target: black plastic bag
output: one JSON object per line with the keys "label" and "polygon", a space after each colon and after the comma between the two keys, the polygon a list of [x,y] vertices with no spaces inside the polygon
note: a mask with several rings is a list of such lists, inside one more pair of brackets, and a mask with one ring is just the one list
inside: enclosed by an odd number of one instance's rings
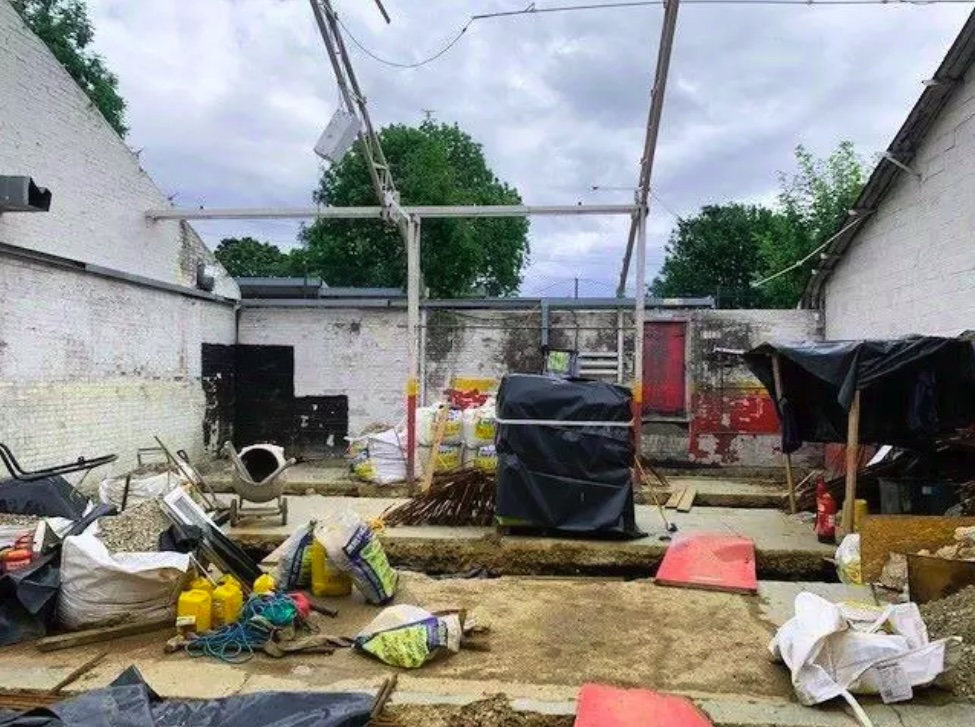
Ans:
{"label": "black plastic bag", "polygon": [[73,487],[60,475],[33,481],[25,481],[10,479],[0,482],[0,512],[5,513],[46,517],[59,517],[75,520],[80,519],[89,505],[89,499]]}
{"label": "black plastic bag", "polygon": [[145,682],[140,672],[131,666],[108,687],[90,691],[47,707],[5,717],[0,712],[0,727],[144,727],[182,725],[197,727],[238,727],[242,725],[260,725],[264,727],[363,727],[368,724],[373,696],[360,693],[278,692],[256,693],[209,700],[162,699]]}

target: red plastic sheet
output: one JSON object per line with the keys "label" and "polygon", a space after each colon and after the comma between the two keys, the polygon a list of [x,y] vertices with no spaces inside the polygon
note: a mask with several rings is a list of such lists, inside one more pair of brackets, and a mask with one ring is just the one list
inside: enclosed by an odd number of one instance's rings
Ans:
{"label": "red plastic sheet", "polygon": [[670,545],[658,570],[655,581],[659,585],[745,593],[756,593],[758,587],[756,572],[754,543],[750,539],[736,536],[701,534],[677,537]]}
{"label": "red plastic sheet", "polygon": [[621,689],[595,684],[588,684],[583,686],[579,693],[575,727],[711,727],[711,721],[686,698],[639,689]]}

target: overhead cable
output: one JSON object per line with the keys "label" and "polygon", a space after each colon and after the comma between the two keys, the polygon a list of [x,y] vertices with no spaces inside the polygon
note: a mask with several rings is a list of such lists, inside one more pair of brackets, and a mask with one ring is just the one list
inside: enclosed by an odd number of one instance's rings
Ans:
{"label": "overhead cable", "polygon": [[438,59],[448,52],[464,35],[476,18],[472,17],[440,50],[420,61],[409,63],[398,62],[383,58],[372,51],[358,40],[337,15],[339,23],[355,46],[368,56],[378,62],[395,68],[408,69],[421,67]]}

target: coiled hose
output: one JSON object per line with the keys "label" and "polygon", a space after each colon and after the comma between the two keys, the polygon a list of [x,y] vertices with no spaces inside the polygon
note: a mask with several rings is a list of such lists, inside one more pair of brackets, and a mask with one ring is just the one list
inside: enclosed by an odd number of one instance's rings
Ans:
{"label": "coiled hose", "polygon": [[243,663],[253,658],[255,651],[261,649],[272,636],[275,630],[289,625],[294,622],[298,614],[297,608],[291,598],[283,594],[271,594],[267,595],[252,595],[244,605],[238,622],[229,624],[212,631],[191,638],[185,648],[192,657],[209,656],[227,663],[236,664]]}

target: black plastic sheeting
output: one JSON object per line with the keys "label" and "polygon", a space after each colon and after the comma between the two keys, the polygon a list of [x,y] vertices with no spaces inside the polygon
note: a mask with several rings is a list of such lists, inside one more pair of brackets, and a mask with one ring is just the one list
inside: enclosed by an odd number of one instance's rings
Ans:
{"label": "black plastic sheeting", "polygon": [[624,426],[571,426],[524,424],[505,424],[504,420],[518,420],[628,423],[632,415],[632,399],[628,389],[603,382],[514,374],[503,377],[498,395],[497,455],[498,459],[496,511],[500,523],[544,528],[570,533],[620,538],[643,537],[635,523],[631,468],[635,457],[631,428]]}
{"label": "black plastic sheeting", "polygon": [[32,481],[10,479],[0,482],[0,512],[12,514],[31,515],[41,517],[59,517],[76,520],[82,517],[89,504],[89,499],[73,487],[62,476],[54,476]]}
{"label": "black plastic sheeting", "polygon": [[[8,645],[45,636],[54,619],[57,597],[60,587],[60,544],[56,550],[35,560],[25,568],[0,575],[0,645]],[[88,515],[74,524],[66,536],[80,534],[97,518],[117,512],[113,505],[97,505]]]}
{"label": "black plastic sheeting", "polygon": [[208,700],[162,699],[148,686],[137,669],[131,666],[108,687],[90,691],[47,707],[17,714],[0,710],[0,727],[144,727],[182,725],[197,727],[239,727],[245,725],[259,725],[263,727],[362,727],[368,723],[373,698],[370,694],[350,693],[266,692]]}
{"label": "black plastic sheeting", "polygon": [[[783,451],[792,453],[804,442],[846,442],[849,411],[856,391],[860,391],[859,442],[914,447],[928,446],[938,437],[975,423],[975,349],[972,342],[953,338],[915,336],[901,339],[787,344],[766,343],[744,354],[746,363],[775,401],[783,429]],[[776,392],[772,362],[774,355],[779,356],[783,393]]]}

